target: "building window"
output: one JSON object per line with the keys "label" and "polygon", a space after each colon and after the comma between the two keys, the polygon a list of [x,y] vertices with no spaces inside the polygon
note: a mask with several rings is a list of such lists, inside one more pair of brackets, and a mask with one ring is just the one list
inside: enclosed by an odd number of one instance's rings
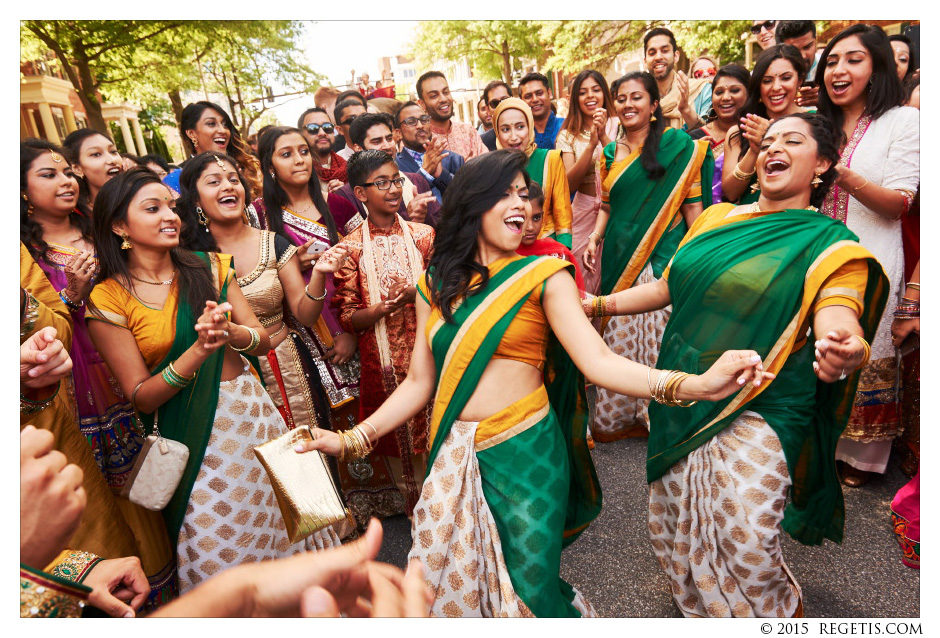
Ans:
{"label": "building window", "polygon": [[63,140],[68,134],[67,128],[65,122],[64,113],[61,107],[53,106],[51,108],[53,117],[60,140]]}

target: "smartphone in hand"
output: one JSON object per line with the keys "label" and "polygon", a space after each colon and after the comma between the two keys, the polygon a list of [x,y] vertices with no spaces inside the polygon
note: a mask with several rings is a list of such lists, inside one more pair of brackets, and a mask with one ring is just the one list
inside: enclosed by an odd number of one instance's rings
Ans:
{"label": "smartphone in hand", "polygon": [[319,256],[330,248],[329,244],[321,240],[315,240],[307,249],[307,254],[312,255]]}

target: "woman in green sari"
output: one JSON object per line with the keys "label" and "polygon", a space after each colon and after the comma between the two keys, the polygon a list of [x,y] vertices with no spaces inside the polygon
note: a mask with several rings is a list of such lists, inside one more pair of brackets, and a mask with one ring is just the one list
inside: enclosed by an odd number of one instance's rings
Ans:
{"label": "woman in green sari", "polygon": [[159,428],[164,437],[185,443],[190,453],[181,481],[163,514],[170,540],[175,541],[180,594],[227,567],[340,544],[331,527],[292,546],[267,476],[252,452],[254,447],[287,432],[286,424],[243,355],[264,355],[270,348],[269,339],[238,286],[230,255],[184,251],[178,247],[181,223],[171,193],[155,174],[142,168],[123,173],[103,186],[96,200],[94,235],[101,271],[100,281],[91,293],[87,321],[93,342],[148,430]]}
{"label": "woman in green sari", "polygon": [[[584,256],[585,267],[593,273],[597,268],[596,252],[602,240],[605,244],[600,265],[600,293],[606,296],[659,278],[688,228],[711,201],[711,188],[714,162],[709,143],[703,140],[693,141],[685,131],[665,127],[656,80],[649,73],[634,72],[616,80],[611,87],[616,111],[621,123],[622,136],[605,147],[600,164],[602,188],[602,206]],[[654,365],[670,310],[664,309],[643,316],[606,318],[600,324],[605,343],[617,354],[650,366]],[[645,436],[649,427],[647,412],[648,401],[598,388],[595,419],[591,426],[594,439],[600,442],[610,442],[630,436]]]}
{"label": "woman in green sari", "polygon": [[518,151],[498,150],[468,161],[448,188],[431,262],[416,299],[419,329],[407,378],[368,420],[343,433],[319,431],[316,439],[297,450],[319,449],[344,458],[362,456],[376,439],[408,420],[433,397],[428,471],[413,518],[411,557],[419,559],[436,597],[430,613],[435,616],[512,616],[571,617],[595,614],[589,603],[559,576],[561,549],[575,540],[600,512],[600,489],[586,445],[585,413],[577,408],[577,376],[571,361],[592,381],[634,396],[645,396],[662,385],[672,389],[664,400],[689,399],[713,400],[739,390],[748,380],[758,387],[766,377],[752,351],[725,352],[702,376],[688,377],[676,371],[653,373],[652,369],[617,356],[606,347],[581,310],[578,291],[568,263],[551,257],[518,255],[528,203],[526,157]]}
{"label": "woman in green sari", "polygon": [[754,348],[777,378],[758,388],[746,388],[722,401],[685,409],[652,404],[647,476],[650,483],[649,530],[655,555],[671,580],[675,602],[686,616],[802,616],[801,590],[782,559],[780,528],[804,544],[820,544],[825,537],[841,543],[845,509],[835,466],[835,447],[851,410],[860,369],[869,356],[871,339],[887,299],[888,282],[879,263],[844,225],[816,211],[836,175],[837,148],[830,121],[813,113],[786,116],[771,124],[760,145],[756,168],[762,196],[752,205],[717,204],[705,211],[688,232],[662,279],[606,298],[604,305],[609,313],[631,314],[674,305],[657,366],[701,370],[726,348]]}

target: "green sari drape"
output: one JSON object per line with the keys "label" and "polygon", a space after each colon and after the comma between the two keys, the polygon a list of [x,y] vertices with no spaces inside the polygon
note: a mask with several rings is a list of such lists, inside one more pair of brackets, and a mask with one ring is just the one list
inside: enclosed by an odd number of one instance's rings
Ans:
{"label": "green sari drape", "polygon": [[[563,349],[552,343],[545,377],[551,409],[539,423],[490,447],[477,451],[484,495],[496,521],[513,587],[537,617],[578,616],[577,610],[571,604],[575,591],[559,577],[561,549],[575,540],[601,511],[601,490],[586,444],[586,417],[578,402],[577,371]],[[554,273],[571,265],[564,261],[546,257],[512,257],[504,265],[491,264],[491,276],[484,290],[465,299],[454,312],[455,323],[447,323],[432,305],[430,341],[438,376],[431,430],[432,441],[428,465],[430,470],[453,424],[469,400],[510,323],[532,292]],[[426,301],[429,296],[422,286],[418,289]]]}
{"label": "green sari drape", "polygon": [[[844,505],[834,463],[835,446],[848,418],[860,373],[856,372],[843,381],[830,384],[816,380],[813,370],[815,336],[808,334],[813,306],[827,277],[848,262],[863,261],[868,272],[865,292],[838,289],[861,300],[864,309],[859,321],[870,341],[887,300],[888,282],[878,261],[857,243],[857,236],[842,224],[810,210],[746,213],[727,223],[697,234],[695,225],[675,256],[667,279],[674,309],[663,338],[658,367],[702,374],[726,349],[755,349],[764,360],[765,369],[776,374],[778,378],[755,389],[748,385],[735,395],[718,402],[701,402],[689,408],[669,407],[656,403],[650,405],[651,431],[648,450],[647,480],[657,480],[674,464],[725,428],[745,409],[761,415],[779,436],[793,483],[782,527],[803,544],[820,544],[825,536],[840,543],[843,531]],[[725,203],[719,213],[733,208]]]}
{"label": "green sari drape", "polygon": [[[166,438],[184,443],[188,447],[190,454],[180,484],[163,513],[171,542],[176,543],[196,477],[201,466],[212,430],[217,405],[224,354],[221,348],[213,352],[200,367],[193,382],[157,409],[159,431]],[[199,338],[194,326],[203,309],[194,310],[187,302],[187,291],[180,287],[174,341],[166,357],[151,370],[151,374],[158,374],[170,363],[183,354]],[[219,287],[219,303],[225,303],[230,272],[234,275],[230,256],[196,253],[206,263]],[[148,432],[152,431],[154,415],[140,414]]]}
{"label": "green sari drape", "polygon": [[639,152],[615,165],[616,142],[612,142],[604,148],[602,161],[608,174],[604,181],[602,199],[610,204],[610,215],[605,234],[604,247],[601,259],[601,294],[608,295],[631,287],[648,262],[652,265],[654,275],[659,278],[688,228],[679,208],[688,197],[693,183],[700,181],[703,207],[711,206],[711,187],[714,170],[714,159],[707,140],[693,140],[683,131],[667,128],[661,138],[657,159],[665,169],[665,176],[655,180],[650,179],[642,165]]}

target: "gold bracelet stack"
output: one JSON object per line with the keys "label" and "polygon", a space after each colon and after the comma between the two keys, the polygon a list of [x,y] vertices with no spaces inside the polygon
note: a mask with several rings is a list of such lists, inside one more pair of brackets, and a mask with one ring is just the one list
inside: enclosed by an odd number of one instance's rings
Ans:
{"label": "gold bracelet stack", "polygon": [[340,462],[364,458],[372,451],[373,447],[361,423],[352,428],[338,433],[340,438],[340,453],[338,458]]}
{"label": "gold bracelet stack", "polygon": [[605,307],[606,297],[605,295],[599,295],[594,297],[592,301],[592,317],[600,317],[604,316],[603,312]]}
{"label": "gold bracelet stack", "polygon": [[756,169],[749,172],[745,172],[740,169],[740,162],[736,164],[733,170],[733,177],[741,181],[748,181],[756,173]]}
{"label": "gold bracelet stack", "polygon": [[861,363],[859,364],[857,369],[865,366],[869,362],[871,355],[871,347],[869,343],[862,337],[856,334],[855,336],[860,340],[865,350],[865,354]]}
{"label": "gold bracelet stack", "polygon": [[690,407],[698,402],[696,401],[683,401],[676,398],[675,393],[679,386],[684,380],[692,375],[684,372],[673,370],[665,370],[661,371],[654,385],[651,375],[653,369],[648,369],[648,381],[651,398],[659,403],[666,405],[680,407]]}
{"label": "gold bracelet stack", "polygon": [[249,352],[257,348],[261,340],[259,332],[251,327],[242,326],[249,332],[251,339],[248,345],[242,348],[237,347],[231,344],[233,349],[238,352]]}
{"label": "gold bracelet stack", "polygon": [[175,368],[172,361],[162,371],[161,376],[167,384],[174,388],[181,389],[186,387],[192,383],[198,374],[194,373],[189,377],[186,377],[180,374]]}
{"label": "gold bracelet stack", "polygon": [[589,240],[596,235],[598,242],[602,242],[604,238],[604,236],[599,233],[595,231],[596,232],[592,232],[589,236]]}
{"label": "gold bracelet stack", "polygon": [[30,416],[43,410],[53,403],[59,392],[61,385],[61,381],[56,383],[54,393],[47,398],[36,401],[26,398],[21,392],[20,397],[21,416]]}

